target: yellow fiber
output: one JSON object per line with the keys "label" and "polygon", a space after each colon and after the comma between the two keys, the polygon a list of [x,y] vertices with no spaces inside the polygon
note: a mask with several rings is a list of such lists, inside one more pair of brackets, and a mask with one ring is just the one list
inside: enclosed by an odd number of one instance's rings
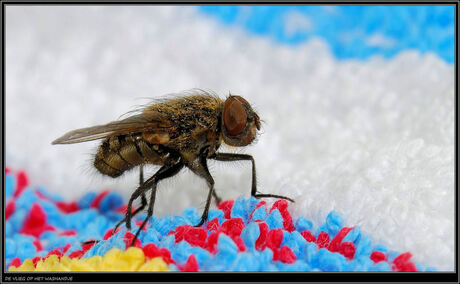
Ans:
{"label": "yellow fiber", "polygon": [[163,260],[161,257],[156,257],[151,259],[142,265],[138,270],[139,271],[169,271],[168,266]]}
{"label": "yellow fiber", "polygon": [[124,251],[114,248],[107,252],[103,257],[99,256],[95,256],[88,258],[74,258],[72,259],[67,256],[62,256],[60,260],[57,255],[52,255],[38,262],[35,268],[31,259],[26,260],[17,268],[13,266],[9,266],[9,271],[169,271],[168,266],[160,256],[146,261],[145,255],[141,249],[135,247],[131,247]]}

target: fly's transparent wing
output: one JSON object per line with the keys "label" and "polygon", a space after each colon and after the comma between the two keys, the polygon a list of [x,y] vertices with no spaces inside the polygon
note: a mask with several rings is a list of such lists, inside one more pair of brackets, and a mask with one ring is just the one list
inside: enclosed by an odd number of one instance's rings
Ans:
{"label": "fly's transparent wing", "polygon": [[84,128],[74,130],[67,133],[61,137],[53,141],[52,144],[71,144],[95,140],[118,135],[129,134],[139,132],[151,131],[160,134],[172,134],[173,129],[171,121],[163,119],[152,111],[129,117],[125,119],[108,123],[108,124]]}

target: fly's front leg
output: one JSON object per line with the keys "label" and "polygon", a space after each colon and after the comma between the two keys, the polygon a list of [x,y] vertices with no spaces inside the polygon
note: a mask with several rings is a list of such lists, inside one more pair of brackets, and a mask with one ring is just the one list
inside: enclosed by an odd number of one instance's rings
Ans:
{"label": "fly's front leg", "polygon": [[212,157],[210,158],[220,161],[231,161],[244,160],[248,160],[252,162],[252,177],[251,196],[253,196],[257,198],[268,197],[279,198],[288,200],[292,202],[294,202],[294,200],[288,197],[283,196],[279,195],[269,194],[265,194],[257,193],[256,182],[256,173],[255,162],[254,158],[250,155],[244,154],[222,153],[217,153]]}
{"label": "fly's front leg", "polygon": [[205,179],[209,187],[209,191],[207,197],[205,208],[204,210],[200,221],[195,227],[199,227],[200,226],[207,220],[208,214],[209,209],[212,196],[216,197],[216,201],[220,200],[220,199],[214,192],[214,180],[210,174],[207,166],[206,159],[206,155],[202,154],[199,158],[198,162],[188,166],[194,173]]}

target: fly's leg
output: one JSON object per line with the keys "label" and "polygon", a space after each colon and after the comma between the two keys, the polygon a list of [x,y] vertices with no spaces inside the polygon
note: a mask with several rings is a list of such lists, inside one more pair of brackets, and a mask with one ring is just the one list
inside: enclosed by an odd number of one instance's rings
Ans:
{"label": "fly's leg", "polygon": [[288,197],[282,196],[281,195],[267,194],[257,193],[256,182],[256,171],[254,158],[250,155],[244,154],[222,153],[217,153],[212,157],[210,158],[220,161],[229,161],[246,160],[250,160],[252,163],[252,177],[251,196],[258,198],[268,197],[285,199],[294,202],[294,200]]}
{"label": "fly's leg", "polygon": [[207,166],[206,159],[206,155],[202,154],[199,159],[199,163],[193,164],[188,166],[194,173],[205,179],[209,187],[209,191],[207,197],[205,208],[204,210],[200,221],[195,227],[198,227],[202,225],[207,219],[212,196],[216,197],[216,201],[220,200],[220,199],[214,192],[214,180],[210,174]]}
{"label": "fly's leg", "polygon": [[[141,206],[134,211],[131,216],[132,219],[137,213],[138,213],[144,209],[147,204],[147,200],[145,194],[146,193],[142,193],[141,198]],[[141,165],[139,169],[139,186],[143,186],[142,185],[144,182],[143,165]],[[118,223],[117,223],[112,232],[112,235],[114,235],[119,226],[125,222],[126,222],[127,219],[126,216]]]}
{"label": "fly's leg", "polygon": [[133,246],[140,232],[145,226],[148,220],[153,214],[153,210],[154,206],[157,187],[158,182],[163,179],[173,176],[181,170],[184,165],[181,161],[177,163],[172,165],[166,165],[159,169],[146,183],[147,183],[151,180],[151,183],[149,183],[149,186],[152,190],[146,217],[141,225],[138,229],[130,245]]}
{"label": "fly's leg", "polygon": [[217,207],[218,205],[219,207],[219,205],[222,201],[222,200],[217,194],[215,190],[213,190],[212,193],[213,196]]}

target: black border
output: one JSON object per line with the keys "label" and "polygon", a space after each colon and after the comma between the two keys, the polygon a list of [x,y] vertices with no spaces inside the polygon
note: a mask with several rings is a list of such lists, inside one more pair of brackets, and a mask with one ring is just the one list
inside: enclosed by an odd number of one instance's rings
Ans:
{"label": "black border", "polygon": [[[246,272],[199,272],[195,273],[173,272],[148,273],[140,272],[129,273],[125,272],[86,272],[82,273],[74,272],[70,273],[60,272],[45,273],[35,272],[26,273],[20,272],[6,272],[5,267],[4,248],[5,244],[4,233],[4,222],[2,222],[2,282],[48,282],[45,277],[62,277],[73,282],[215,282],[322,282],[394,282],[398,281],[405,282],[448,282],[459,283],[458,270],[458,196],[455,190],[455,254],[455,272],[418,272],[414,273],[394,272],[275,272],[250,273]],[[455,93],[458,94],[458,1],[407,1],[402,2],[396,1],[349,1],[331,0],[322,2],[303,0],[292,0],[284,2],[256,1],[182,1],[172,0],[167,2],[147,0],[135,1],[112,0],[102,1],[81,0],[75,1],[54,1],[50,0],[44,1],[25,0],[21,1],[9,0],[0,0],[2,41],[1,48],[1,61],[2,69],[1,84],[2,98],[1,102],[2,116],[2,140],[2,177],[3,181],[2,188],[2,220],[5,218],[5,200],[4,196],[5,174],[5,160],[4,156],[5,146],[5,63],[5,6],[10,5],[224,5],[288,5],[297,4],[320,5],[425,5],[455,5]],[[458,123],[458,113],[457,96],[455,96],[455,153],[455,173],[456,175],[458,166],[457,145]],[[455,188],[458,189],[458,177],[455,175]],[[55,280],[52,282],[70,282],[61,280]]]}

